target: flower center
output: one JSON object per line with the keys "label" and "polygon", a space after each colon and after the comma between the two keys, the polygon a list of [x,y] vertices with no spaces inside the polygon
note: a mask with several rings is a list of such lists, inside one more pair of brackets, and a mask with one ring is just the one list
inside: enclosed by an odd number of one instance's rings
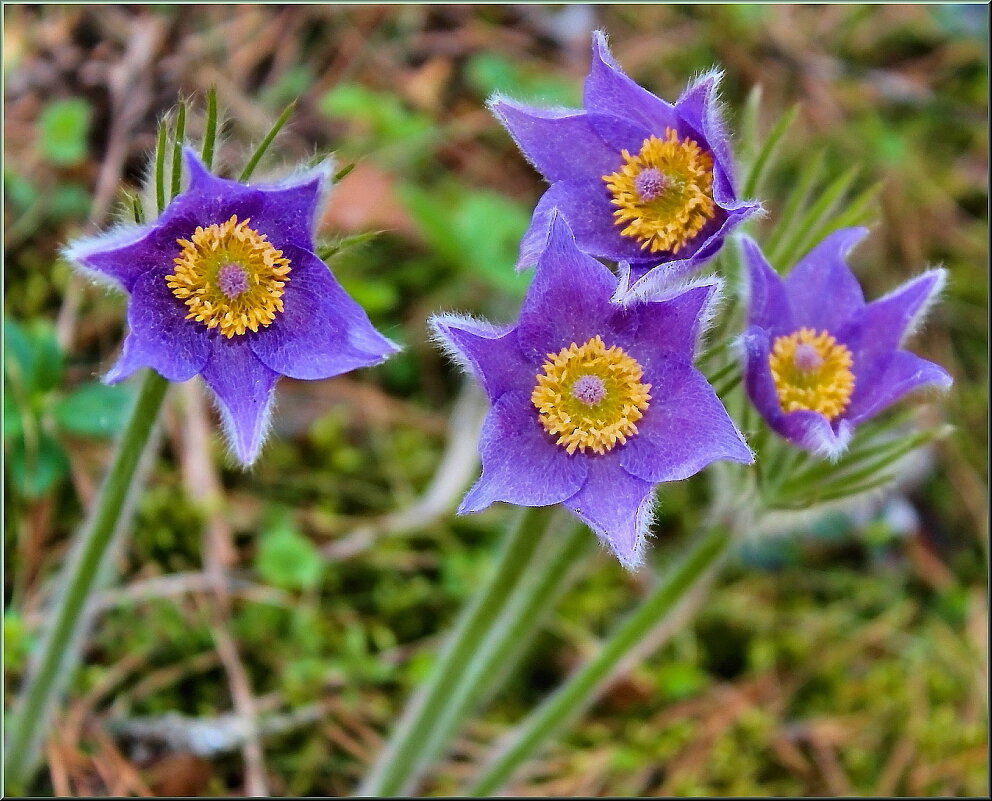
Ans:
{"label": "flower center", "polygon": [[222,293],[230,299],[235,298],[244,292],[248,289],[248,278],[245,270],[236,264],[232,263],[227,263],[220,267],[217,274],[217,284]]}
{"label": "flower center", "polygon": [[643,372],[638,362],[617,346],[607,348],[598,334],[580,346],[574,342],[556,354],[549,354],[536,381],[531,400],[537,410],[541,424],[570,455],[579,450],[584,453],[587,448],[598,454],[603,454],[637,433],[636,423],[648,407],[651,385],[640,382]]}
{"label": "flower center", "polygon": [[265,235],[249,227],[249,219],[238,222],[236,215],[227,221],[204,228],[198,226],[189,240],[176,240],[182,248],[179,256],[174,259],[174,274],[164,276],[174,296],[184,301],[189,310],[186,319],[194,319],[230,338],[269,325],[283,309],[282,297],[291,263],[268,240]]}
{"label": "flower center", "polygon": [[676,255],[715,215],[715,204],[712,197],[713,159],[688,137],[680,141],[675,130],[668,128],[663,139],[652,136],[644,141],[639,152],[633,156],[626,150],[621,151],[623,163],[619,171],[602,177],[613,198],[615,224],[625,226],[620,235],[631,237],[641,243],[641,248],[654,252],[666,250]]}
{"label": "flower center", "polygon": [[851,354],[847,347],[839,343],[827,331],[817,332],[809,328],[803,328],[793,333],[775,339],[769,359],[769,365],[781,407],[784,412],[803,410],[816,411],[831,421],[847,408],[854,388],[855,378],[851,369],[853,362]]}
{"label": "flower center", "polygon": [[606,387],[602,380],[597,375],[587,374],[579,377],[571,387],[571,395],[577,400],[588,406],[593,406],[602,401],[606,394]]}

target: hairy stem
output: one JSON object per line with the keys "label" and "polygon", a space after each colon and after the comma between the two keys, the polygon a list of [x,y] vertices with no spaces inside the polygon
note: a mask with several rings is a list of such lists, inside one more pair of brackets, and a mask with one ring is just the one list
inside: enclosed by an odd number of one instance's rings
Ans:
{"label": "hairy stem", "polygon": [[123,511],[134,484],[134,476],[154,426],[169,383],[156,373],[149,371],[145,377],[130,417],[119,442],[105,481],[61,578],[62,594],[53,610],[53,617],[29,672],[9,723],[9,737],[4,760],[5,792],[12,794],[23,794],[35,768],[40,743],[46,731],[50,713],[56,698],[71,674],[75,655],[83,631],[88,598],[102,570],[109,545],[121,521]]}
{"label": "hairy stem", "polygon": [[665,617],[669,616],[683,599],[710,577],[712,571],[726,552],[732,540],[728,528],[717,526],[695,541],[687,555],[661,579],[653,590],[604,642],[598,652],[585,663],[506,737],[495,756],[482,770],[469,791],[470,796],[491,796],[506,784],[525,761],[533,757],[550,738],[559,732],[591,703],[622,661],[633,653]]}
{"label": "hairy stem", "polygon": [[399,796],[411,778],[431,756],[429,744],[433,742],[435,722],[439,713],[449,704],[462,676],[467,670],[518,581],[520,575],[533,557],[551,510],[547,507],[523,508],[504,540],[495,565],[488,579],[461,614],[425,685],[409,702],[387,745],[358,791],[359,796]]}

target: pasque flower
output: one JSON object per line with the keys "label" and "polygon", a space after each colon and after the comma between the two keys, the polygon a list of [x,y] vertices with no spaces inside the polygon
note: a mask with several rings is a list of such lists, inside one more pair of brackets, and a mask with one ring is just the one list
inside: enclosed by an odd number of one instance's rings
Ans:
{"label": "pasque flower", "polygon": [[562,503],[592,528],[627,568],[640,564],[657,483],[685,479],[719,458],[750,464],[752,454],[710,386],[692,364],[695,348],[719,287],[713,279],[661,300],[634,302],[626,306],[610,303],[619,281],[604,265],[579,251],[564,218],[552,216],[549,238],[515,325],[503,326],[446,314],[431,318],[432,329],[448,352],[481,382],[492,404],[481,433],[482,476],[463,499],[459,513],[477,512],[497,500],[530,507]]}
{"label": "pasque flower", "polygon": [[771,268],[753,239],[743,238],[743,250],[749,278],[749,326],[743,336],[746,362],[745,383],[750,399],[772,429],[801,448],[832,458],[845,450],[856,425],[870,419],[913,390],[923,386],[948,387],[953,380],[944,369],[899,347],[912,331],[944,284],[944,269],[929,270],[880,299],[865,304],[859,283],[845,263],[846,254],[869,232],[865,228],[847,228],[831,233],[793,267],[784,280]]}
{"label": "pasque flower", "polygon": [[521,244],[518,268],[532,266],[544,246],[554,209],[568,221],[581,251],[620,263],[623,276],[618,289],[618,299],[650,295],[656,289],[695,270],[718,251],[729,231],[760,208],[758,204],[737,198],[731,153],[717,95],[721,72],[708,72],[689,85],[673,106],[630,80],[613,60],[602,32],[594,33],[591,68],[584,84],[583,109],[550,109],[529,107],[498,96],[490,100],[490,107],[537,170],[551,185],[540,200]]}
{"label": "pasque flower", "polygon": [[276,382],[282,375],[300,379],[326,378],[381,362],[398,348],[376,331],[359,305],[349,297],[314,250],[313,231],[317,214],[330,183],[327,165],[298,175],[282,183],[247,185],[213,176],[188,148],[183,155],[189,188],[174,198],[158,219],[149,225],[133,226],[71,244],[65,253],[72,263],[100,280],[108,280],[128,292],[128,333],[120,357],[103,380],[115,384],[143,366],[152,368],[171,381],[184,381],[200,374],[215,395],[233,451],[241,462],[248,465],[256,459],[264,436]]}

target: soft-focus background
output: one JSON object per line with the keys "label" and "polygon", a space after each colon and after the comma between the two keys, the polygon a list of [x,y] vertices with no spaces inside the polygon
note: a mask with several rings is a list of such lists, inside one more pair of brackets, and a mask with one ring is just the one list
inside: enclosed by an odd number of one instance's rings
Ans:
{"label": "soft-focus background", "polygon": [[[118,577],[98,599],[97,619],[34,788],[38,794],[340,795],[351,791],[431,659],[445,629],[488,565],[508,508],[456,520],[447,513],[472,474],[478,401],[426,338],[425,318],[431,311],[457,309],[510,320],[528,279],[509,269],[541,183],[482,104],[493,90],[548,104],[577,104],[594,27],[608,30],[617,59],[636,80],[672,100],[691,76],[715,63],[726,68],[725,101],[736,126],[751,88],[762,85],[757,129],[766,132],[793,103],[803,104],[763,195],[771,216],[751,229],[759,236],[774,222],[783,197],[817,148],[826,149],[825,176],[859,165],[851,196],[881,180],[872,235],[852,260],[871,298],[934,263],[950,268],[950,287],[912,348],[949,368],[957,382],[946,400],[920,408],[922,424],[950,421],[957,429],[918,462],[899,488],[850,513],[831,513],[778,540],[747,543],[690,626],[631,671],[511,789],[529,795],[983,795],[987,793],[987,346],[988,10],[986,6],[145,6],[7,6],[4,11],[5,483],[4,679],[8,709],[69,541],[100,479],[132,390],[98,385],[121,340],[124,298],[73,279],[58,250],[69,238],[108,226],[145,171],[157,120],[182,94],[198,105],[213,85],[228,119],[220,162],[238,165],[288,101],[301,100],[265,167],[271,175],[320,149],[357,164],[332,196],[320,233],[340,246],[331,267],[380,328],[407,348],[383,367],[324,382],[280,382],[274,434],[252,472],[233,469],[198,386],[175,387],[130,538],[115,560]],[[471,724],[423,792],[452,793],[490,743],[556,684],[649,582],[652,570],[630,576],[603,554],[552,615],[519,677]],[[663,487],[651,565],[662,568],[696,524],[707,486],[698,480]],[[246,744],[238,737],[237,716],[254,707],[266,733]],[[745,156],[757,144],[735,137]],[[428,488],[440,463],[445,478]]]}

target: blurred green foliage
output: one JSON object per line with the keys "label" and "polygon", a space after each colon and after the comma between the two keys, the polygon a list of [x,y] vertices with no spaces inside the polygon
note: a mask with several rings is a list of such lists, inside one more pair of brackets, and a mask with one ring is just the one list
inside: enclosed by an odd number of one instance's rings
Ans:
{"label": "blurred green foliage", "polygon": [[91,111],[89,104],[81,98],[54,101],[46,106],[40,115],[38,123],[38,141],[42,154],[53,164],[61,166],[72,166],[83,160],[87,151],[87,137],[89,130]]}

